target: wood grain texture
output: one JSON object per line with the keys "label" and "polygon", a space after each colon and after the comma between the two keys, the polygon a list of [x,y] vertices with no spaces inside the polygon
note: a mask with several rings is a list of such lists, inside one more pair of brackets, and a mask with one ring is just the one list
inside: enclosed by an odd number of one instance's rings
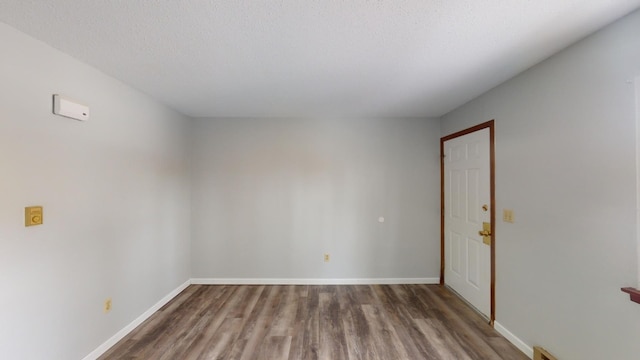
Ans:
{"label": "wood grain texture", "polygon": [[485,320],[445,288],[437,285],[365,285],[307,286],[281,285],[267,286],[191,285],[103,355],[99,359],[161,359],[316,360],[467,359],[472,360],[503,359],[516,360],[528,358],[487,324]]}

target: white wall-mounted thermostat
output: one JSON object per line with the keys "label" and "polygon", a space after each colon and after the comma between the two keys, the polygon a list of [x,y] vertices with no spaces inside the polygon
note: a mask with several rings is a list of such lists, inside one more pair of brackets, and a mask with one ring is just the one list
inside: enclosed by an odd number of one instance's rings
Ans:
{"label": "white wall-mounted thermostat", "polygon": [[89,107],[81,104],[73,100],[54,93],[53,98],[53,114],[59,115],[78,120],[85,121],[89,119]]}

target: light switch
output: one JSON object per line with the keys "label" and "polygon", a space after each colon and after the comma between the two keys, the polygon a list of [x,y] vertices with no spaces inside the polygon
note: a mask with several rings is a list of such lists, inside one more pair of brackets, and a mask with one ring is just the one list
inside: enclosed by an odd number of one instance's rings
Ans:
{"label": "light switch", "polygon": [[509,223],[514,223],[514,217],[513,210],[509,209],[503,209],[503,221]]}
{"label": "light switch", "polygon": [[29,207],[25,207],[25,225],[26,227],[43,224],[43,206],[31,206]]}

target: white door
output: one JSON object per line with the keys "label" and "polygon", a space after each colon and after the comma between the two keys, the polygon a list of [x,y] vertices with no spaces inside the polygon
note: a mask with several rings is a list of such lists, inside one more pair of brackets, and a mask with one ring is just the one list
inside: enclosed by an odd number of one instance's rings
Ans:
{"label": "white door", "polygon": [[483,222],[489,223],[491,218],[490,189],[490,128],[485,128],[444,142],[444,188],[445,284],[454,290],[478,310],[489,318],[491,310],[491,246],[482,242],[483,238],[479,233],[483,228]]}

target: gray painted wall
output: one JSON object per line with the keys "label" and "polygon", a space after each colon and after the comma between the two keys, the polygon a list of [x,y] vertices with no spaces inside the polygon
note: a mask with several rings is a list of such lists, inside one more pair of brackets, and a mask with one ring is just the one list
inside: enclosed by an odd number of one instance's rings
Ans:
{"label": "gray painted wall", "polygon": [[[439,276],[439,125],[437,120],[412,119],[366,120],[325,119],[321,120],[234,119],[228,120],[201,119],[194,121],[192,171],[192,275],[196,278],[293,279],[435,278]],[[323,253],[331,253],[331,262],[323,263]],[[386,219],[384,223],[377,222],[380,215]]]}
{"label": "gray painted wall", "polygon": [[[189,204],[188,122],[185,118],[115,80],[5,25],[0,23],[0,42],[2,46],[2,65],[0,69],[0,280],[2,291],[0,298],[0,357],[8,359],[81,359],[189,278],[189,241],[190,237]],[[51,114],[53,93],[60,93],[83,101],[91,107],[91,120],[80,122]],[[23,208],[30,205],[44,205],[44,225],[25,229]],[[110,314],[103,314],[103,301],[112,296],[113,308]]]}
{"label": "gray painted wall", "polygon": [[497,274],[497,321],[529,345],[541,344],[561,359],[636,359],[640,351],[640,305],[631,303],[619,287],[637,285],[635,202],[635,108],[633,80],[640,72],[640,11],[631,15],[553,57],[443,117],[442,136],[490,119],[496,119],[496,197],[498,212],[505,208],[514,210],[515,224],[498,221],[496,227]]}
{"label": "gray painted wall", "polygon": [[[6,291],[0,298],[0,355],[24,359],[73,359],[83,357],[190,277],[221,278],[437,278],[439,265],[439,192],[438,137],[493,118],[497,120],[497,207],[515,210],[515,224],[497,223],[497,321],[530,345],[541,344],[564,359],[633,359],[640,351],[640,307],[618,289],[637,282],[635,211],[635,132],[633,84],[626,83],[640,73],[640,13],[635,13],[445,116],[442,121],[409,119],[381,120],[196,120],[191,128],[188,120],[124,85],[71,58],[0,23],[3,63],[0,73],[0,282]],[[56,92],[75,97],[91,106],[92,120],[83,123],[51,115],[51,95]],[[44,226],[23,228],[23,207],[36,204],[45,206]],[[102,314],[102,302],[112,296],[115,306],[109,315]],[[331,253],[331,263],[322,262],[322,253]],[[193,163],[190,180],[189,155]]]}

